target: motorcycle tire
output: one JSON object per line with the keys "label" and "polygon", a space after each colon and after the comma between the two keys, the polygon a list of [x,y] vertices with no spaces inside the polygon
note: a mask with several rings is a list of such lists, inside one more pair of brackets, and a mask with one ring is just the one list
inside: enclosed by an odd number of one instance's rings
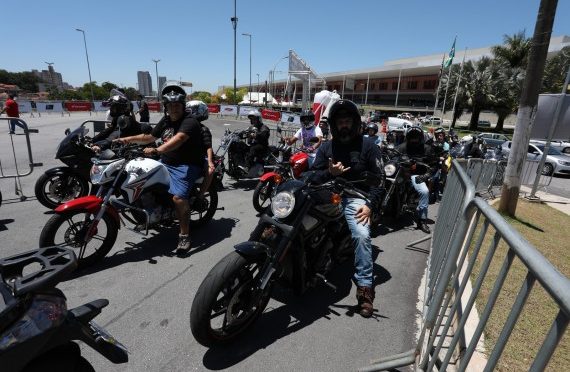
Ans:
{"label": "motorcycle tire", "polygon": [[[207,347],[211,347],[226,344],[232,341],[243,332],[260,316],[267,305],[270,297],[271,282],[267,284],[263,292],[257,295],[257,300],[254,304],[251,296],[255,296],[256,276],[263,265],[264,258],[251,256],[245,257],[235,251],[229,253],[212,268],[201,284],[193,300],[190,315],[190,325],[192,334],[199,343]],[[212,323],[221,316],[220,328],[215,328]],[[240,307],[245,304],[246,308]]]}
{"label": "motorcycle tire", "polygon": [[[54,209],[64,202],[70,200],[88,195],[89,191],[89,182],[78,175],[69,173],[67,174],[47,174],[45,173],[40,176],[36,182],[34,191],[37,199],[41,204],[50,209]],[[61,195],[61,189],[60,195],[54,194],[45,188],[52,187],[53,182],[58,182],[68,184],[72,182],[79,188],[71,195],[67,195],[68,193]]]}
{"label": "motorcycle tire", "polygon": [[[86,234],[91,225],[90,223],[86,223],[86,219],[91,219],[95,216],[88,211],[80,209],[53,215],[48,221],[41,232],[39,242],[39,247],[64,246],[72,248],[76,254],[78,263],[78,268],[85,268],[104,258],[112,248],[116,240],[119,227],[117,221],[108,213],[104,213],[102,218],[93,237],[87,244],[97,240],[103,243],[94,252],[86,255],[86,251],[81,255],[81,249],[85,243],[82,235]],[[64,241],[56,241],[56,236],[61,227],[67,227],[64,233]],[[100,230],[102,221],[105,225],[106,231],[106,235],[103,240],[98,234]],[[82,221],[81,216],[84,216]]]}
{"label": "motorcycle tire", "polygon": [[196,211],[191,207],[189,223],[190,227],[194,228],[202,226],[208,222],[212,219],[218,207],[218,195],[217,191],[215,187],[211,186],[208,191],[204,194],[207,204],[207,208],[203,211]]}
{"label": "motorcycle tire", "polygon": [[[254,209],[261,214],[271,203],[271,197],[273,190],[275,186],[273,180],[267,180],[265,181],[259,181],[254,190],[253,195],[253,201],[252,199]],[[269,201],[269,203],[266,202]]]}

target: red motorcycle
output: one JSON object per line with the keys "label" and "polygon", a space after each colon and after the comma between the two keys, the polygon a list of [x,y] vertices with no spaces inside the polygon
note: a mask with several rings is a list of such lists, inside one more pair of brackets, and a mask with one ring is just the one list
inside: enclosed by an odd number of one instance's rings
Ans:
{"label": "red motorcycle", "polygon": [[278,185],[290,179],[296,179],[300,178],[301,174],[309,169],[309,155],[306,150],[300,150],[289,158],[275,165],[273,170],[265,173],[261,176],[253,194],[253,205],[256,211],[262,213],[271,202],[272,197]]}

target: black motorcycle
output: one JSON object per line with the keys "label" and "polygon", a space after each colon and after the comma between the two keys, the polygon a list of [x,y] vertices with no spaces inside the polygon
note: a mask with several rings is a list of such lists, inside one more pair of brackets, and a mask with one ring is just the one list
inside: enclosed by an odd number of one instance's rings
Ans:
{"label": "black motorcycle", "polygon": [[414,174],[425,174],[430,167],[426,164],[412,159],[393,148],[385,148],[385,155],[386,157],[384,171],[386,176],[385,187],[387,191],[381,205],[381,214],[396,219],[407,213],[415,213],[419,202],[419,196],[411,183],[411,176]]}
{"label": "black motorcycle", "polygon": [[95,156],[95,152],[91,148],[91,138],[87,136],[89,129],[84,127],[85,123],[72,131],[66,130],[66,136],[60,143],[57,149],[55,158],[60,160],[67,166],[52,168],[48,170],[37,179],[35,186],[35,194],[37,199],[41,204],[50,209],[54,209],[61,204],[66,202],[89,194],[90,188],[90,180],[91,158]]}
{"label": "black motorcycle", "polygon": [[0,260],[0,370],[5,371],[95,371],[90,363],[81,356],[80,348],[75,341],[81,341],[93,348],[113,363],[126,363],[128,359],[127,349],[105,330],[92,321],[109,302],[105,299],[99,299],[70,310],[67,309],[65,295],[55,286],[69,275],[77,266],[75,254],[71,250],[59,247],[50,247],[31,251]]}
{"label": "black motorcycle", "polygon": [[379,177],[364,172],[362,180],[349,182],[339,178],[318,186],[310,183],[292,179],[280,185],[272,199],[271,208],[267,208],[251,235],[249,241],[235,245],[234,250],[213,267],[201,284],[194,298],[190,315],[191,330],[196,340],[201,344],[209,347],[229,342],[249,327],[261,314],[268,303],[273,285],[278,281],[285,286],[291,287],[298,295],[322,282],[335,289],[326,279],[326,275],[335,264],[353,256],[352,238],[340,204],[344,194],[366,199],[366,195],[356,187],[360,184],[367,183],[379,184]]}

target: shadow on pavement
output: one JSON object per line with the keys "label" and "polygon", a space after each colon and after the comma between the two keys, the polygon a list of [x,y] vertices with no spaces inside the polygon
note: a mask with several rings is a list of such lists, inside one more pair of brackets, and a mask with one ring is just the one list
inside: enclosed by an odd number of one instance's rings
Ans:
{"label": "shadow on pavement", "polygon": [[7,231],[8,229],[7,225],[12,223],[16,220],[12,219],[3,219],[1,220],[0,221],[0,231]]}
{"label": "shadow on pavement", "polygon": [[[333,269],[328,278],[330,282],[338,287],[336,292],[324,285],[320,285],[309,290],[301,296],[294,295],[292,290],[279,286],[275,286],[272,291],[272,298],[285,304],[276,308],[268,308],[254,324],[231,344],[225,346],[209,348],[203,356],[203,365],[207,368],[213,370],[221,370],[235,365],[256,353],[259,350],[263,350],[280,339],[300,330],[323,318],[331,320],[336,317],[346,316],[353,317],[357,310],[355,305],[336,305],[350,295],[352,284],[353,262],[349,260],[341,265]],[[374,265],[375,287],[391,280],[391,274],[383,267],[375,263]],[[378,313],[376,307],[372,319],[378,321],[388,318]],[[373,255],[375,260],[381,251],[373,245]]]}

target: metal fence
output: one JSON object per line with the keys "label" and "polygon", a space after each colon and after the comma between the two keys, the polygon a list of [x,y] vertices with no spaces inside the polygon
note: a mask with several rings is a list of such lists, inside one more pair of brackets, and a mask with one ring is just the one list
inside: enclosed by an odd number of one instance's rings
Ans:
{"label": "metal fence", "polygon": [[[428,371],[436,370],[445,371],[452,364],[460,371],[465,371],[470,365],[488,321],[495,307],[497,298],[504,291],[503,286],[515,257],[521,261],[527,272],[508,316],[502,324],[502,330],[495,345],[489,352],[488,359],[483,357],[484,371],[491,371],[496,367],[534,284],[538,281],[546,291],[558,308],[558,313],[543,339],[542,345],[532,360],[531,371],[542,371],[548,363],[568,325],[570,317],[570,280],[557,271],[550,262],[529,243],[484,200],[476,195],[476,185],[458,162],[454,161],[439,210],[439,215],[435,228],[428,262],[421,330],[416,347],[404,353],[380,359],[360,371],[379,371],[414,364],[417,370]],[[487,278],[492,260],[496,257],[497,248],[500,242],[507,246],[507,252],[496,278]],[[486,278],[494,283],[479,318],[473,317],[475,300],[481,301],[483,296],[479,297],[483,283]],[[494,167],[485,162],[473,162],[470,173],[475,181],[492,178],[485,175]],[[474,324],[466,330],[468,318]],[[481,266],[475,271],[476,261]],[[471,280],[472,274],[474,282],[471,291]],[[487,250],[481,249],[484,244]]]}

